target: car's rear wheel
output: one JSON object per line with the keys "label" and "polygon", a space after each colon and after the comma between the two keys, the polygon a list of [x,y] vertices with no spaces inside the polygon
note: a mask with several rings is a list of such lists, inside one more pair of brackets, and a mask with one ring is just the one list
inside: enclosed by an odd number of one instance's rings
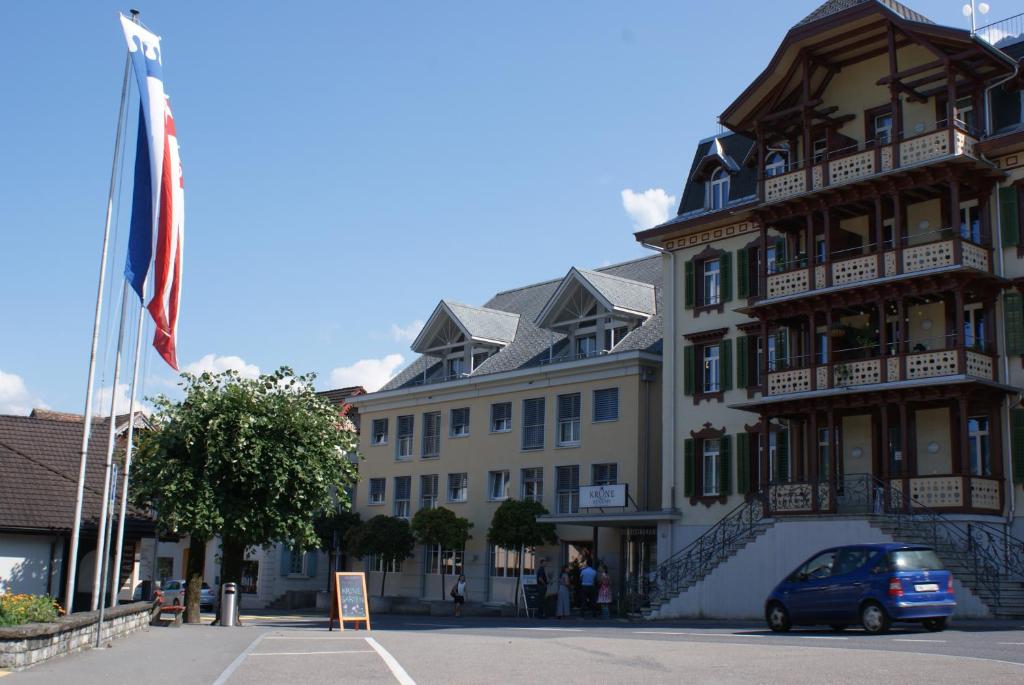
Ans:
{"label": "car's rear wheel", "polygon": [[766,608],[766,618],[769,628],[775,632],[786,632],[790,630],[791,626],[790,618],[786,609],[780,602],[773,602]]}
{"label": "car's rear wheel", "polygon": [[844,631],[847,627],[846,625],[834,624],[829,627],[835,632],[840,632]]}
{"label": "car's rear wheel", "polygon": [[940,617],[938,618],[928,619],[923,621],[923,625],[929,632],[941,632],[946,628],[947,622],[947,617]]}
{"label": "car's rear wheel", "polygon": [[887,632],[891,625],[891,621],[887,614],[882,606],[875,602],[869,602],[864,604],[861,610],[861,622],[866,632],[873,634],[881,634]]}

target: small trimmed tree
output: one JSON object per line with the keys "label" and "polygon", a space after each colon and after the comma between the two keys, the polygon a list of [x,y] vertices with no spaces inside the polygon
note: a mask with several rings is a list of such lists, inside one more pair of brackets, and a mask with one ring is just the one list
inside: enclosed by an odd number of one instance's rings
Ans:
{"label": "small trimmed tree", "polygon": [[[532,548],[546,544],[553,544],[558,542],[554,524],[537,522],[537,517],[548,514],[548,510],[540,503],[532,500],[509,500],[503,501],[494,513],[487,537],[488,542],[506,549],[513,549],[521,552],[525,548]],[[518,555],[515,603],[518,608],[522,570],[522,553]]]}
{"label": "small trimmed tree", "polygon": [[[427,509],[419,509],[412,519],[411,526],[412,532],[418,543],[430,547],[439,547],[443,550],[464,550],[466,542],[472,537],[469,531],[473,524],[468,519],[458,516],[452,511],[443,507],[438,507]],[[444,574],[441,573],[441,598],[445,599],[445,587]]]}
{"label": "small trimmed tree", "polygon": [[358,559],[370,555],[376,555],[381,559],[383,570],[380,596],[384,596],[388,567],[393,564],[412,557],[416,541],[411,531],[409,523],[406,519],[382,515],[378,515],[348,531],[347,539],[349,551]]}
{"label": "small trimmed tree", "polygon": [[350,530],[360,525],[362,521],[359,513],[342,509],[334,509],[323,512],[314,522],[316,533],[320,541],[319,548],[327,553],[329,569],[328,579],[328,591],[334,581],[332,572],[342,569],[342,564],[345,552],[347,536]]}

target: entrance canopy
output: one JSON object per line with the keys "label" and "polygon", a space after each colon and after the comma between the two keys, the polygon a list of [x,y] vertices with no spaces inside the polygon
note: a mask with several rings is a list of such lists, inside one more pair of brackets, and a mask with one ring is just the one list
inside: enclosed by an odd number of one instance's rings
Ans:
{"label": "entrance canopy", "polygon": [[538,521],[547,523],[599,527],[613,527],[626,528],[640,525],[679,520],[683,516],[679,510],[660,510],[656,511],[581,512],[573,514],[550,514],[537,517]]}

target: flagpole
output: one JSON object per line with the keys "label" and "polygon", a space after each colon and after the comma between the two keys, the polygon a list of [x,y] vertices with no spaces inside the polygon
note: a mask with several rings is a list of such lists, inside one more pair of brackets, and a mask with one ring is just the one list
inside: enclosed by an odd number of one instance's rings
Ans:
{"label": "flagpole", "polygon": [[91,429],[91,419],[97,348],[101,322],[102,304],[112,214],[120,155],[122,131],[124,123],[131,66],[130,52],[126,57],[120,102],[119,111],[102,244],[100,270],[98,283],[91,345],[87,377],[87,388],[83,424],[83,434],[80,452],[80,459],[75,508],[68,558],[67,583],[65,590],[65,608],[68,613],[72,612],[76,589],[76,572],[77,572],[84,490],[87,468],[87,460]]}
{"label": "flagpole", "polygon": [[121,361],[123,349],[126,308],[128,300],[128,284],[126,279],[122,287],[121,310],[119,318],[118,335],[111,395],[108,439],[105,462],[105,472],[95,560],[91,609],[96,610],[103,602],[103,592],[105,588],[106,565],[109,548],[107,537],[107,523],[111,488],[115,487],[111,482],[111,473],[116,433],[116,413],[117,389],[120,377]]}
{"label": "flagpole", "polygon": [[[119,507],[120,507],[115,556],[115,560],[120,560],[123,552],[123,545],[129,484],[129,477],[132,460],[133,448],[136,390],[138,381],[145,308],[141,299],[136,334],[132,380],[130,389],[129,418],[122,489]],[[117,597],[121,582],[120,573],[121,566],[119,562],[115,567],[114,574],[114,582],[111,588],[110,602],[112,607],[117,605]],[[146,289],[148,279],[143,284],[143,294]]]}

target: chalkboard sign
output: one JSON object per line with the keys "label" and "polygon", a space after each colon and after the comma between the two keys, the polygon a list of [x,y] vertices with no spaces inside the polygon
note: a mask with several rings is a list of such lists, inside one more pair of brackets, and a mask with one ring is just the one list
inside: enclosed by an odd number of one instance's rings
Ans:
{"label": "chalkboard sign", "polygon": [[534,611],[539,610],[545,597],[546,586],[542,586],[537,584],[522,585],[524,601],[526,609]]}
{"label": "chalkboard sign", "polygon": [[335,572],[334,586],[332,587],[331,628],[333,630],[333,620],[338,619],[340,629],[344,630],[344,621],[365,621],[367,629],[370,630],[370,621],[365,578],[365,574],[361,572]]}

